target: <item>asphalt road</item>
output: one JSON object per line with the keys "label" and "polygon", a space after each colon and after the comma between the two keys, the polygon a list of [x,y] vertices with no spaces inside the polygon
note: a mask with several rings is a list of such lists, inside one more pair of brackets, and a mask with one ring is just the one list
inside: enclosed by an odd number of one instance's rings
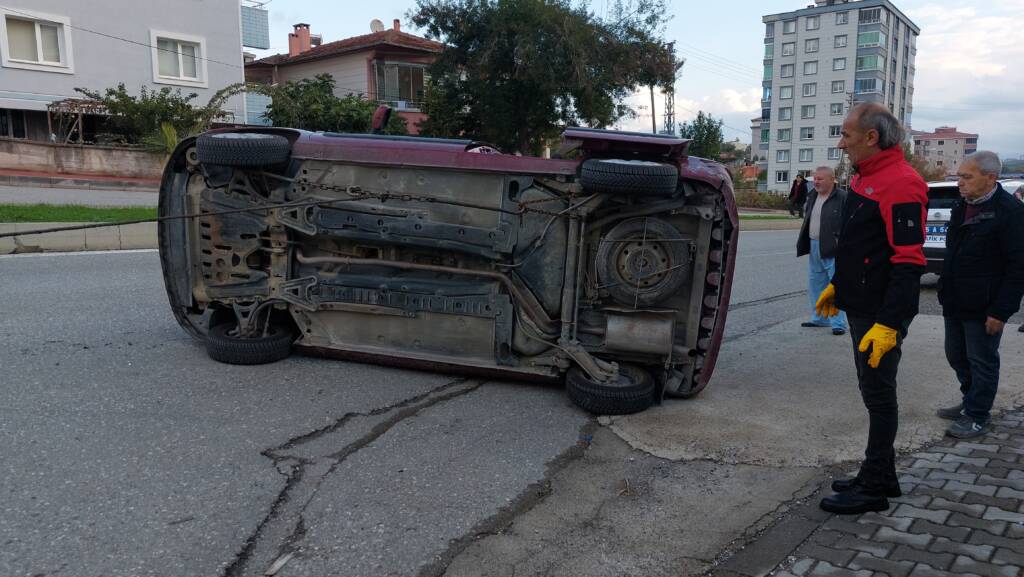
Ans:
{"label": "asphalt road", "polygon": [[[0,496],[0,575],[159,576],[259,575],[297,546],[304,553],[285,564],[277,575],[435,575],[476,536],[497,529],[537,495],[536,487],[587,435],[592,419],[572,406],[558,387],[475,381],[436,374],[301,357],[259,368],[216,364],[175,323],[166,304],[156,252],[0,256]],[[743,233],[726,339],[734,340],[781,322],[798,322],[806,312],[805,260],[793,257],[795,231]]]}

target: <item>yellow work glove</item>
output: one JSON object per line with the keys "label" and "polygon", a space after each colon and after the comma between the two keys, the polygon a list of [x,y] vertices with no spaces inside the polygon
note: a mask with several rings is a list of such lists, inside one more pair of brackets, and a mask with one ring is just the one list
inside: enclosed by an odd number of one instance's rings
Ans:
{"label": "yellow work glove", "polygon": [[871,347],[871,353],[867,364],[872,368],[877,368],[883,356],[897,345],[897,331],[879,323],[875,323],[869,331],[864,336],[861,340],[858,348],[860,352],[867,352]]}
{"label": "yellow work glove", "polygon": [[820,294],[816,302],[815,309],[817,314],[822,317],[832,317],[838,315],[839,311],[834,303],[835,299],[835,287],[830,283]]}

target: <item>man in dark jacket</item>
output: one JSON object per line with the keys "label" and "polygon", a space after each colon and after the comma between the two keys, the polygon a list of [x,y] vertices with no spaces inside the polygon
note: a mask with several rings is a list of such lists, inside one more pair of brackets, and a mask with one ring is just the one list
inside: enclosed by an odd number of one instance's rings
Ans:
{"label": "man in dark jacket", "polygon": [[870,418],[866,455],[857,477],[835,481],[832,486],[836,494],[822,500],[821,509],[840,514],[857,514],[888,509],[888,498],[902,495],[895,469],[894,443],[898,427],[896,376],[901,356],[901,344],[918,309],[921,275],[926,271],[923,250],[928,185],[905,160],[901,146],[905,133],[900,123],[885,106],[873,103],[853,107],[843,124],[838,147],[845,150],[857,172],[850,184],[836,256],[836,270],[831,283],[819,297],[818,311],[828,317],[842,309],[848,314],[860,391]]}
{"label": "man in dark jacket", "polygon": [[1024,204],[1005,192],[997,180],[1002,167],[997,154],[986,151],[980,151],[967,157],[958,172],[961,197],[953,207],[948,225],[946,253],[939,287],[939,300],[943,307],[946,356],[960,383],[962,402],[956,406],[938,410],[938,416],[956,421],[945,431],[948,435],[963,439],[981,436],[990,431],[989,417],[998,387],[1000,361],[998,349],[1005,322],[1019,310],[1024,290]]}
{"label": "man in dark jacket", "polygon": [[835,255],[842,223],[842,210],[846,197],[846,191],[836,186],[835,174],[832,168],[825,166],[817,168],[814,174],[814,188],[806,203],[804,220],[798,237],[797,248],[797,256],[809,255],[808,272],[808,289],[811,319],[802,323],[803,327],[822,327],[831,326],[833,335],[841,335],[846,333],[846,316],[842,311],[830,319],[821,316],[815,311],[817,298],[830,282],[835,271]]}

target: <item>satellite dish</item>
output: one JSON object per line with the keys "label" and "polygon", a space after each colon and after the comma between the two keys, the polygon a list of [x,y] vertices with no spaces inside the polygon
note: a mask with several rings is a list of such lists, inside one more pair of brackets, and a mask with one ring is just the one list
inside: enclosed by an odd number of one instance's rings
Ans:
{"label": "satellite dish", "polygon": [[370,28],[372,32],[376,33],[384,31],[384,26],[382,22],[378,19],[373,19],[370,24]]}

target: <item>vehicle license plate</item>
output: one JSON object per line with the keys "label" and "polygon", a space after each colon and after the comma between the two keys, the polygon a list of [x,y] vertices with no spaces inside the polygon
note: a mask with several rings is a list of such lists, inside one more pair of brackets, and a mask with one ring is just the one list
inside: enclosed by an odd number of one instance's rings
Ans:
{"label": "vehicle license plate", "polygon": [[926,225],[926,243],[935,243],[944,244],[946,239],[947,225],[945,224],[938,224],[934,225]]}

